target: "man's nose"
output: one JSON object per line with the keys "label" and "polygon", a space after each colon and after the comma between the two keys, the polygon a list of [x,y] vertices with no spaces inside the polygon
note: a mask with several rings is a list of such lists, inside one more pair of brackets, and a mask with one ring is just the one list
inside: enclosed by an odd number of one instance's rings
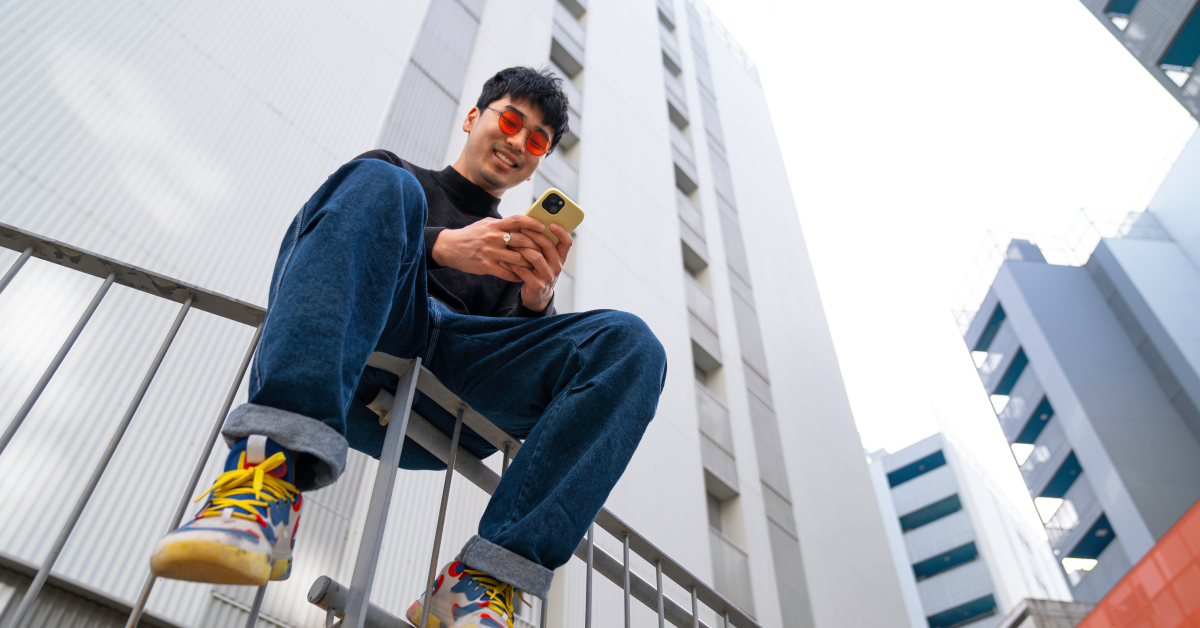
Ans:
{"label": "man's nose", "polygon": [[523,153],[525,149],[525,137],[529,131],[526,129],[520,129],[517,133],[506,138],[506,142],[510,147],[513,150],[518,153]]}

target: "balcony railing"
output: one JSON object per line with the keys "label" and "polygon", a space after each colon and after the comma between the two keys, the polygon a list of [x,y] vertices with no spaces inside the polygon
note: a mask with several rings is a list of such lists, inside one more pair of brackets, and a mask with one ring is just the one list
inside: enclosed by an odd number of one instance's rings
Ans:
{"label": "balcony railing", "polygon": [[[387,409],[379,421],[388,425],[350,584],[347,588],[322,575],[309,591],[309,600],[327,611],[327,626],[340,617],[343,628],[402,628],[410,625],[370,602],[369,598],[399,465],[405,435],[448,464],[430,564],[430,582],[438,565],[438,554],[451,483],[456,472],[491,495],[501,477],[456,444],[463,425],[468,426],[503,452],[502,474],[509,458],[518,452],[522,442],[502,431],[447,389],[417,359],[406,360],[374,352],[367,364],[400,376],[396,399],[375,401]],[[56,590],[69,586],[69,581],[52,576],[53,568],[101,479],[188,313],[194,308],[256,328],[204,444],[165,533],[179,526],[257,346],[265,314],[264,309],[0,223],[0,246],[22,253],[0,281],[0,295],[32,257],[103,279],[102,285],[0,439],[1,456],[114,283],[181,304],[175,318],[87,484],[5,628],[15,628],[27,619],[47,582]],[[759,628],[759,624],[744,609],[696,577],[605,508],[574,553],[587,564],[585,625],[591,625],[592,573],[597,572],[624,589],[625,625],[629,627],[633,598],[657,612],[660,627],[668,623],[684,628],[706,626],[698,620],[701,602],[721,617],[724,627]],[[410,409],[417,389],[457,417],[453,437],[448,437]],[[593,544],[597,526],[623,543],[623,557],[613,557]],[[149,575],[129,615],[128,628],[137,625],[156,579]],[[631,570],[630,551],[655,566],[655,583],[650,583]],[[689,593],[691,599],[677,602],[664,594],[664,576]],[[245,625],[255,626],[267,588],[258,588]],[[108,608],[126,608],[120,600],[112,600]],[[542,604],[541,627],[546,626],[546,607]],[[163,625],[158,619],[145,623]]]}
{"label": "balcony railing", "polygon": [[754,612],[748,554],[719,530],[709,527],[710,551],[712,555],[715,582],[718,590],[736,604],[750,613]]}

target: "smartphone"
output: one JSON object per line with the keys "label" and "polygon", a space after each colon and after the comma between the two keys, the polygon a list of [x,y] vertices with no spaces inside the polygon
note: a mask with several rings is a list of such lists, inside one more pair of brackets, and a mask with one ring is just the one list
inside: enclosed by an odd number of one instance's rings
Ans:
{"label": "smartphone", "polygon": [[[569,233],[574,231],[583,220],[585,215],[582,209],[562,192],[554,188],[550,188],[541,195],[524,214],[546,224],[547,228],[543,233],[556,245],[560,242],[553,232],[548,229],[550,224],[557,224]],[[499,262],[505,269],[512,270],[505,262]]]}

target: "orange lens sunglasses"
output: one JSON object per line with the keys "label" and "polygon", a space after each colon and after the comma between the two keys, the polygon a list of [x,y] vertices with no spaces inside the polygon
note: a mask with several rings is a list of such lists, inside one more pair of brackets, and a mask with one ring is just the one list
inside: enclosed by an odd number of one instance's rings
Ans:
{"label": "orange lens sunglasses", "polygon": [[[524,126],[523,119],[516,111],[508,110],[503,111],[488,107],[486,108],[499,114],[498,121],[500,129],[507,135],[517,135]],[[544,155],[550,148],[550,138],[546,133],[531,129],[526,141],[526,147],[528,152],[536,156]]]}

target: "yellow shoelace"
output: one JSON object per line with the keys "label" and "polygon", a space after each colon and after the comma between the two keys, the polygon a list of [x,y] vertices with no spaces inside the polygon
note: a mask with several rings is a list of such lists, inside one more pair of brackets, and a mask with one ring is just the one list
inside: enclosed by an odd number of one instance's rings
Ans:
{"label": "yellow shoelace", "polygon": [[[197,516],[198,518],[222,516],[226,510],[231,510],[231,516],[258,522],[261,516],[251,507],[268,507],[268,500],[285,500],[300,493],[293,485],[268,473],[286,462],[285,453],[279,452],[268,458],[259,465],[249,468],[228,471],[219,476],[211,489],[200,496],[195,501],[199,502],[212,493],[212,504]],[[234,499],[233,496],[253,495],[254,499]],[[239,512],[235,509],[241,509],[246,512]]]}
{"label": "yellow shoelace", "polygon": [[493,606],[498,610],[504,612],[509,628],[513,628],[513,601],[514,597],[519,597],[524,603],[528,605],[520,591],[515,589],[512,585],[500,582],[484,572],[472,569],[466,568],[465,573],[471,575],[473,580],[482,585],[489,600],[489,606]]}

